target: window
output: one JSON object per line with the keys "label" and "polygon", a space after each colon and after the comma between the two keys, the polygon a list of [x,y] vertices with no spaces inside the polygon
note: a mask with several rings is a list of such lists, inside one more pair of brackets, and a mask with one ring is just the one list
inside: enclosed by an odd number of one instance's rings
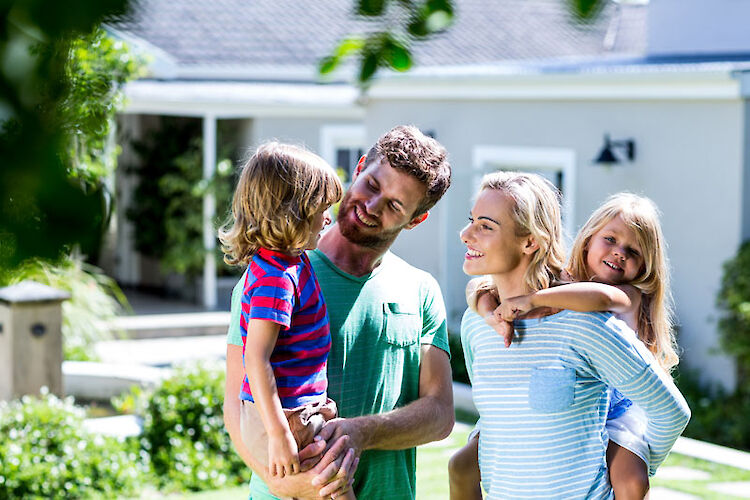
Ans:
{"label": "window", "polygon": [[535,173],[547,179],[559,189],[563,195],[562,212],[563,225],[566,243],[570,244],[575,233],[574,217],[575,197],[575,153],[573,149],[553,148],[489,146],[474,146],[472,158],[474,191],[478,188],[484,174],[497,170],[511,170]]}
{"label": "window", "polygon": [[351,125],[330,125],[321,127],[320,142],[320,155],[338,171],[345,185],[351,182],[352,175],[359,159],[364,154],[365,142],[365,128],[361,125],[349,124]]}

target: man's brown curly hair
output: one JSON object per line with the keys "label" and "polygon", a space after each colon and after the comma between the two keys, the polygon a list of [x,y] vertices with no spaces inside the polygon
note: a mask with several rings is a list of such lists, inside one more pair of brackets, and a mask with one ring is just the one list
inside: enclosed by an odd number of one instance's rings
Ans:
{"label": "man's brown curly hair", "polygon": [[450,186],[451,180],[451,168],[447,158],[447,152],[443,146],[434,139],[422,133],[418,128],[408,125],[402,125],[394,128],[379,138],[375,145],[368,151],[362,170],[384,158],[394,168],[402,171],[414,177],[424,185],[427,191],[417,208],[413,216],[421,215],[426,212],[436,204]]}

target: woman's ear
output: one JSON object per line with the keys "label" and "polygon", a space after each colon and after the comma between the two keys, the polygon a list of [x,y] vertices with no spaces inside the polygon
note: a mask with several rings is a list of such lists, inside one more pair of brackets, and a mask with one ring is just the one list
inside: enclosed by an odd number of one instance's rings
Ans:
{"label": "woman's ear", "polygon": [[522,250],[524,254],[528,255],[532,254],[540,248],[536,240],[533,236],[529,235],[524,240],[523,248]]}

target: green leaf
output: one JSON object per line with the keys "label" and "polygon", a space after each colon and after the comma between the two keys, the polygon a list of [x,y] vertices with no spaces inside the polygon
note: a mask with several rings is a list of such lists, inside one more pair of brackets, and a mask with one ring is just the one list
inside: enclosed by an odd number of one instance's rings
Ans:
{"label": "green leaf", "polygon": [[453,14],[444,10],[440,10],[432,13],[428,16],[425,22],[426,28],[429,33],[437,33],[445,30],[453,23]]}
{"label": "green leaf", "polygon": [[383,57],[383,48],[379,49],[381,50],[369,52],[363,55],[361,62],[359,78],[359,82],[363,84],[369,81],[374,75]]}
{"label": "green leaf", "polygon": [[334,56],[337,57],[342,58],[354,53],[361,51],[365,46],[365,39],[359,36],[352,36],[343,39],[338,45],[334,51]]}
{"label": "green leaf", "polygon": [[319,73],[324,75],[333,72],[338,66],[340,62],[339,58],[335,56],[326,56],[320,60],[319,65]]}
{"label": "green leaf", "polygon": [[384,58],[390,67],[398,71],[406,71],[412,67],[412,59],[409,49],[403,44],[396,40],[391,39],[385,44],[384,51]]}
{"label": "green leaf", "polygon": [[600,11],[604,4],[603,0],[568,0],[570,9],[574,16],[581,20],[592,20]]}
{"label": "green leaf", "polygon": [[381,16],[384,12],[387,0],[357,0],[357,14],[364,16]]}

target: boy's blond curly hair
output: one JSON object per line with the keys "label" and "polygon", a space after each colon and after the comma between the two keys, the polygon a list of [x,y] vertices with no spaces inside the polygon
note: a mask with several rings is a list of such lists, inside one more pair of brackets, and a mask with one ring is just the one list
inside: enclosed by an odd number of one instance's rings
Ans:
{"label": "boy's blond curly hair", "polygon": [[303,252],[310,237],[311,225],[316,214],[340,200],[343,190],[340,180],[333,169],[319,156],[300,147],[276,142],[269,142],[261,145],[243,167],[234,193],[230,220],[218,231],[225,262],[231,265],[246,265],[261,246],[293,255]]}

